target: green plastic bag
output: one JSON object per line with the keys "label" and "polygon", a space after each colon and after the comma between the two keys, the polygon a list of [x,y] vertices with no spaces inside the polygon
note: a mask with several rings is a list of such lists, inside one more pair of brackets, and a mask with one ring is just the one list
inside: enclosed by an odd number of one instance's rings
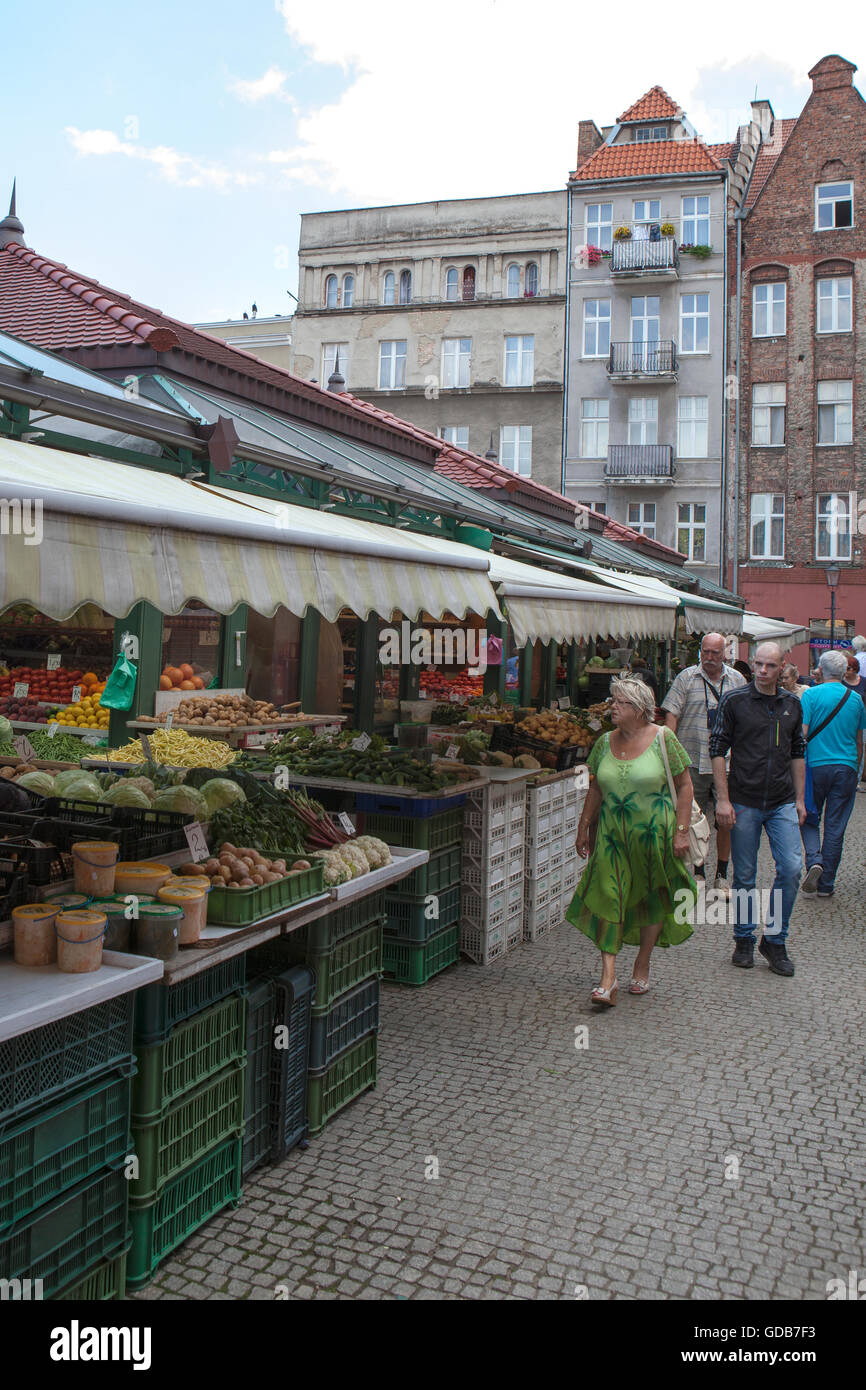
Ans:
{"label": "green plastic bag", "polygon": [[101,695],[100,702],[103,707],[121,710],[129,710],[132,704],[137,680],[137,668],[123,652],[121,652],[108,679],[104,690]]}

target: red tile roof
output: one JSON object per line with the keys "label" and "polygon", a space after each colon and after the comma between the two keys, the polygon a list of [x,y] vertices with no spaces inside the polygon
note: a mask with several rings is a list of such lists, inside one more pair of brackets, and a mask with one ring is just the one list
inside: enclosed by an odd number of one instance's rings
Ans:
{"label": "red tile roof", "polygon": [[763,142],[755,162],[744,205],[747,209],[753,207],[764,187],[797,122],[798,118],[788,118],[775,121],[772,136]]}
{"label": "red tile roof", "polygon": [[571,174],[571,179],[581,181],[614,180],[656,175],[703,172],[718,172],[721,167],[718,160],[706,145],[696,139],[630,142],[602,146]]}
{"label": "red tile roof", "polygon": [[714,144],[707,144],[706,147],[713,157],[720,162],[728,159],[735,159],[739,143],[735,140]]}
{"label": "red tile roof", "polygon": [[676,104],[660,85],[655,85],[616,119],[621,123],[670,119],[676,116],[678,109]]}

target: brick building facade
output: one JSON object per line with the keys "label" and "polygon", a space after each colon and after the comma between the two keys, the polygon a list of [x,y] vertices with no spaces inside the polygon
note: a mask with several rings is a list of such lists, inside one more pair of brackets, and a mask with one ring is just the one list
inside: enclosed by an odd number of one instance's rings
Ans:
{"label": "brick building facade", "polygon": [[[822,59],[810,72],[814,90],[797,120],[769,119],[746,185],[733,201],[729,236],[730,334],[729,368],[731,516],[736,515],[738,573],[727,576],[746,598],[748,608],[820,631],[830,612],[827,565],[841,568],[836,600],[837,636],[866,629],[866,574],[864,570],[866,519],[866,136],[866,103],[853,85],[855,65],[834,54]],[[803,645],[791,654],[805,672],[809,653]]]}

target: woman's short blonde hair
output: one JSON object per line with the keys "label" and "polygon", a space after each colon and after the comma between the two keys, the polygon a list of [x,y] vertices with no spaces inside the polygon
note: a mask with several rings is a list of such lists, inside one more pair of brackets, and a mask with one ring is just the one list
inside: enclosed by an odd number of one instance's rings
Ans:
{"label": "woman's short blonde hair", "polygon": [[611,698],[617,697],[631,704],[650,722],[654,720],[656,707],[654,694],[650,687],[641,679],[634,677],[613,678],[610,687]]}

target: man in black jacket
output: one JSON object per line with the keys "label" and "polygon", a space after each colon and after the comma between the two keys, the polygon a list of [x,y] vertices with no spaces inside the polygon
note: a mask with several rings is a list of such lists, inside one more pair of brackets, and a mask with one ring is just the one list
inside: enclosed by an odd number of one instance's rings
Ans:
{"label": "man in black jacket", "polygon": [[[794,966],[787,955],[785,942],[802,869],[800,826],[804,822],[805,744],[800,700],[779,685],[784,658],[778,643],[759,645],[754,664],[754,682],[722,696],[709,744],[716,790],[716,818],[719,825],[730,827],[735,912],[733,965],[752,968],[758,915],[755,888],[758,851],[762,829],[766,830],[777,870],[759,951],[765,956],[772,971],[783,976],[794,976]],[[725,756],[731,750],[730,774],[726,769]]]}

